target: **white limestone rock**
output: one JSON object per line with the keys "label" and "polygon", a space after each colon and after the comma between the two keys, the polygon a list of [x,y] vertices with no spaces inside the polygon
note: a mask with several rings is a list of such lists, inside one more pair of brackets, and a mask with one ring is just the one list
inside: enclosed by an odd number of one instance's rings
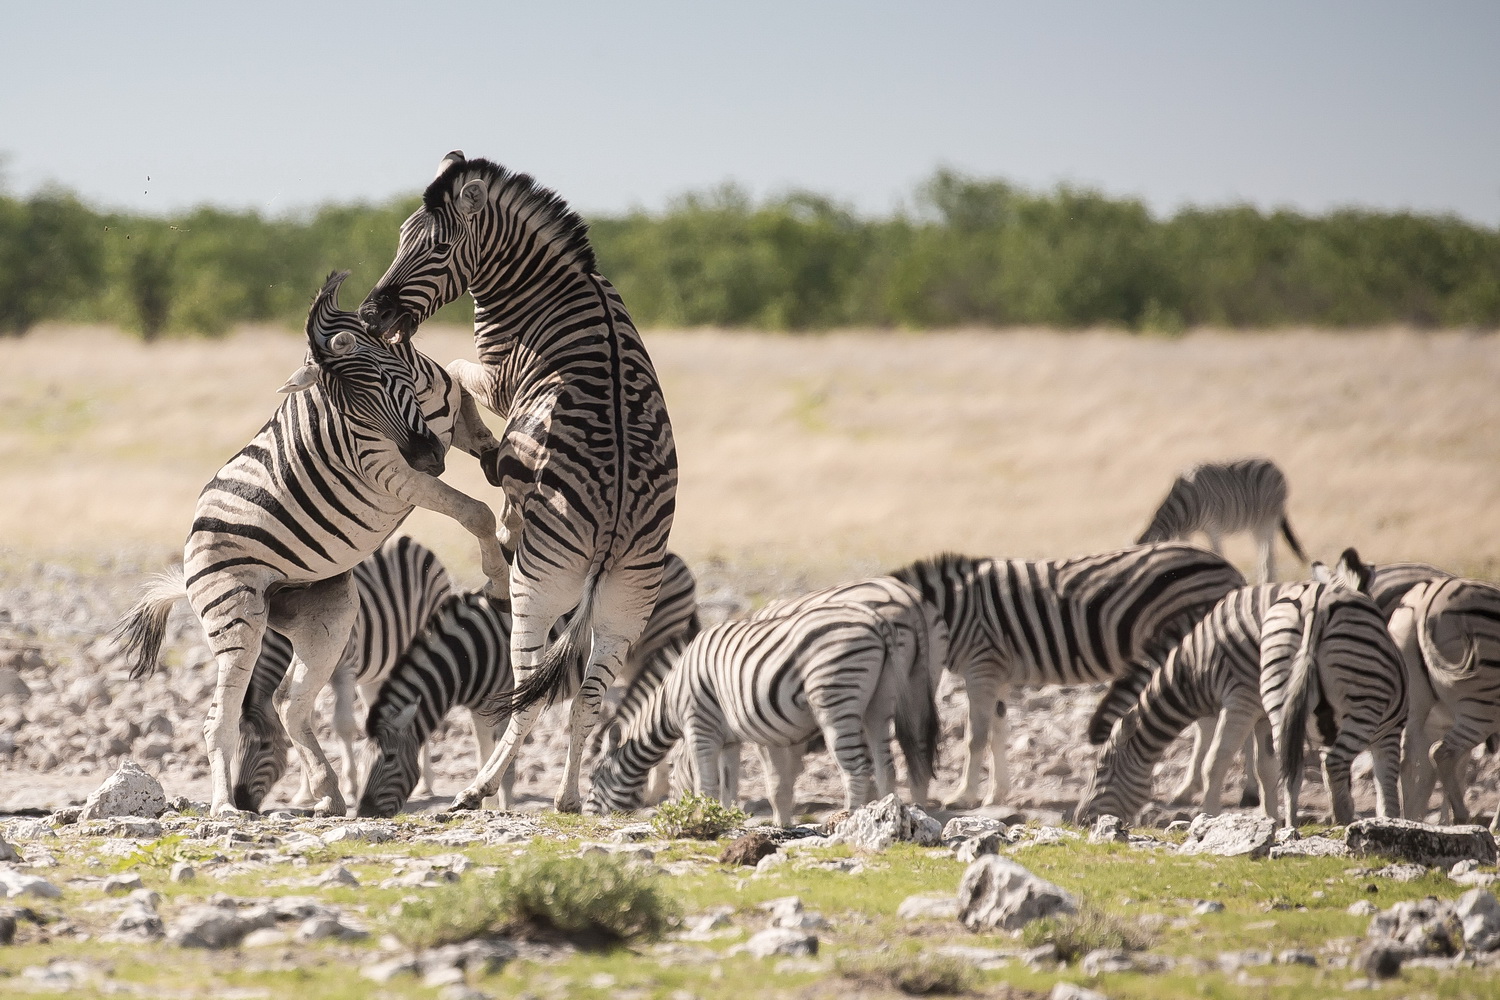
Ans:
{"label": "white limestone rock", "polygon": [[893,793],[876,802],[868,804],[856,810],[838,824],[831,838],[835,843],[847,843],[858,848],[874,851],[884,850],[897,841],[910,841],[922,846],[933,846],[939,842],[943,827],[918,806],[905,804]]}
{"label": "white limestone rock", "polygon": [[1064,889],[1036,876],[1019,864],[1005,857],[991,855],[980,858],[968,867],[961,881],[957,898],[959,919],[973,932],[1014,931],[1037,919],[1058,914],[1077,913],[1077,901]]}
{"label": "white limestone rock", "polygon": [[127,759],[120,765],[119,769],[88,797],[80,814],[80,821],[118,817],[138,817],[153,820],[167,810],[166,797],[158,780],[143,770],[132,760]]}

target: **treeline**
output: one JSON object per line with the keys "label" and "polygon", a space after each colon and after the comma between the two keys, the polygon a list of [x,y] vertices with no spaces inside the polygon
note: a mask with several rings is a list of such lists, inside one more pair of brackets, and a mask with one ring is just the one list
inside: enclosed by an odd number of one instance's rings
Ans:
{"label": "treeline", "polygon": [[[1314,216],[1240,206],[1186,210],[1157,219],[1139,202],[1066,187],[1038,194],[1003,182],[939,172],[917,191],[912,211],[868,219],[818,194],[798,193],[757,203],[733,187],[681,197],[664,211],[592,219],[590,228],[602,271],[619,287],[640,326],[718,326],[797,330],[850,326],[935,327],[961,325],[1110,326],[1167,333],[1200,325],[1252,328],[1300,324],[1341,327],[1393,324],[1500,327],[1500,231],[1447,217],[1349,210]],[[115,323],[150,338],[169,332],[220,334],[241,321],[300,324],[313,292],[330,269],[351,268],[351,299],[376,281],[393,254],[399,224],[418,202],[415,196],[380,205],[333,205],[291,219],[205,208],[167,218],[97,212],[62,191],[21,199],[0,195],[0,333],[16,334],[48,319]],[[445,319],[469,321],[465,301],[448,308]]]}

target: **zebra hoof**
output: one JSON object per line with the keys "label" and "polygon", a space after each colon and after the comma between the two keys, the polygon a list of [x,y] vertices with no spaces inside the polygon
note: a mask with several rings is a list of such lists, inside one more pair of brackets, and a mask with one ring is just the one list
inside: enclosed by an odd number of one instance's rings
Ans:
{"label": "zebra hoof", "polygon": [[554,808],[559,813],[581,814],[582,810],[582,805],[581,801],[577,795],[561,795],[554,801]]}
{"label": "zebra hoof", "polygon": [[326,796],[312,805],[312,815],[317,818],[324,818],[332,816],[345,816],[347,809],[342,801],[335,802],[333,796]]}
{"label": "zebra hoof", "polygon": [[480,809],[483,797],[478,790],[470,788],[462,791],[456,795],[453,801],[444,811],[449,813],[461,811],[470,811]]}
{"label": "zebra hoof", "polygon": [[210,814],[213,818],[220,819],[236,819],[248,817],[255,814],[240,809],[228,803],[224,803],[212,808]]}
{"label": "zebra hoof", "polygon": [[948,800],[943,803],[943,808],[952,811],[962,811],[971,810],[978,807],[980,799],[976,796],[960,796]]}

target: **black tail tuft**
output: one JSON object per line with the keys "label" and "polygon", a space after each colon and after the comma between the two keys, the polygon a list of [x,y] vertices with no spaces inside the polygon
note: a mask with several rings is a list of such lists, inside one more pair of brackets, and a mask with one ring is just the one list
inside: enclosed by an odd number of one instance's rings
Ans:
{"label": "black tail tuft", "polygon": [[1284,514],[1280,523],[1282,535],[1289,546],[1298,559],[1305,564],[1309,561],[1291,527],[1289,520]]}

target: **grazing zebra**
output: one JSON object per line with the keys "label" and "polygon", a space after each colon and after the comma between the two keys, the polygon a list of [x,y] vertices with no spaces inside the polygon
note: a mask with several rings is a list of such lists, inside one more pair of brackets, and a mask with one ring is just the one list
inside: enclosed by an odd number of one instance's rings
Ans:
{"label": "grazing zebra", "polygon": [[1390,817],[1397,808],[1400,738],[1407,705],[1406,674],[1376,605],[1364,595],[1314,582],[1247,587],[1230,594],[1174,649],[1130,711],[1116,723],[1076,815],[1080,823],[1107,814],[1133,819],[1150,797],[1152,768],[1188,724],[1213,715],[1219,719],[1208,757],[1202,810],[1216,814],[1230,757],[1253,732],[1257,745],[1256,764],[1264,813],[1276,817],[1277,784],[1287,825],[1296,826],[1304,740],[1311,722],[1328,750],[1322,764],[1337,823],[1350,823],[1354,814],[1349,782],[1352,759],[1367,746],[1375,759],[1377,814]]}
{"label": "grazing zebra", "polygon": [[1351,547],[1345,549],[1332,572],[1320,570],[1321,564],[1314,564],[1316,570],[1347,587],[1369,595],[1375,602],[1388,622],[1407,592],[1417,585],[1431,580],[1448,579],[1455,575],[1429,564],[1413,562],[1403,562],[1374,565],[1363,563],[1356,549]]}
{"label": "grazing zebra", "polygon": [[1178,476],[1137,542],[1141,544],[1186,539],[1199,530],[1208,535],[1213,552],[1222,554],[1221,536],[1245,530],[1254,536],[1258,552],[1258,583],[1268,583],[1275,580],[1274,537],[1278,528],[1299,561],[1308,562],[1284,512],[1289,490],[1283,473],[1272,461],[1260,457],[1223,463],[1199,463]]}
{"label": "grazing zebra", "polygon": [[[775,822],[786,826],[792,819],[794,782],[800,766],[800,747],[821,732],[843,772],[847,807],[854,808],[869,800],[871,779],[882,796],[894,790],[894,767],[888,742],[892,716],[905,713],[908,732],[921,732],[929,709],[912,692],[930,691],[930,679],[940,671],[941,635],[929,632],[932,617],[913,603],[902,616],[872,608],[859,584],[828,589],[791,602],[777,602],[752,619],[725,622],[704,630],[689,643],[662,686],[653,691],[627,725],[624,739],[595,767],[589,810],[602,813],[638,808],[648,771],[659,764],[679,739],[688,747],[699,793],[722,797],[721,770],[742,742],[758,745],[773,785],[770,796]],[[861,599],[843,600],[852,591]]]}
{"label": "grazing zebra", "polygon": [[[500,721],[483,715],[488,706],[513,687],[510,663],[511,619],[503,603],[481,593],[449,596],[398,659],[367,714],[367,732],[378,749],[357,807],[360,816],[392,816],[405,804],[417,780],[417,751],[452,709],[462,706],[471,710],[478,745],[480,767],[491,757]],[[631,649],[625,672],[640,676],[659,669],[656,660],[675,662],[675,654],[698,629],[695,579],[683,560],[668,552],[659,596],[642,636]],[[509,809],[515,768],[510,766],[500,782],[500,805]],[[561,694],[570,695],[583,680],[579,662]]]}
{"label": "grazing zebra", "polygon": [[336,775],[319,745],[310,720],[316,698],[346,646],[358,607],[351,571],[398,527],[416,505],[453,516],[479,540],[483,568],[492,585],[504,585],[505,567],[490,508],[437,480],[450,441],[492,465],[499,448],[459,385],[442,368],[407,345],[392,347],[367,334],[355,314],[338,310],[335,297],[344,272],[330,276],[313,304],[306,324],[310,361],[282,388],[292,393],[253,440],[221,469],[200,495],[181,570],[158,579],[115,629],[136,677],[154,670],[171,605],[186,592],[217,662],[218,678],[204,728],[209,753],[214,814],[233,812],[230,770],[237,757],[242,702],[268,626],[282,632],[297,651],[282,719],[311,779],[319,811],[343,814],[344,803]]}
{"label": "grazing zebra", "polygon": [[[1472,749],[1500,732],[1500,588],[1479,581],[1447,577],[1418,584],[1409,590],[1392,616],[1389,629],[1402,654],[1412,681],[1411,707],[1404,750],[1403,793],[1407,819],[1424,818],[1435,778],[1443,782],[1445,803],[1458,823],[1467,822],[1470,814],[1463,798],[1467,783],[1463,772]],[[1438,708],[1452,720],[1439,741],[1432,742],[1431,713]],[[1500,812],[1498,808],[1491,828],[1500,829]]]}
{"label": "grazing zebra", "polygon": [[[941,614],[949,634],[949,668],[964,678],[969,707],[966,759],[960,788],[947,805],[951,808],[970,808],[977,804],[983,756],[987,744],[992,755],[992,781],[988,804],[1002,803],[1007,793],[1005,694],[1012,685],[1081,684],[1116,678],[1115,685],[1100,703],[1089,729],[1092,741],[1096,730],[1106,735],[1112,720],[1127,709],[1171,648],[1225,594],[1245,584],[1242,575],[1221,557],[1181,542],[1135,547],[1057,561],[1003,561],[948,555],[917,562],[890,574],[915,588]],[[991,736],[991,705],[997,731]]]}
{"label": "grazing zebra", "polygon": [[[568,763],[554,804],[561,811],[577,811],[582,747],[598,718],[601,701],[653,608],[675,507],[677,460],[665,403],[650,357],[617,292],[598,274],[584,223],[558,196],[528,176],[455,151],[445,157],[418,210],[402,225],[397,256],[359,310],[371,330],[401,341],[441,306],[467,291],[475,298],[477,362],[455,361],[449,368],[473,396],[506,420],[502,450],[492,469],[505,492],[501,534],[510,565],[509,593],[514,617],[511,652],[517,683],[513,694],[486,709],[496,715],[511,712],[505,735],[476,779],[455,798],[452,808],[472,808],[492,792],[547,701],[565,685],[572,660],[587,658],[586,674],[571,707]],[[549,641],[555,621],[576,608],[568,629]]]}
{"label": "grazing zebra", "polygon": [[[913,688],[903,696],[910,697],[917,712],[894,715],[895,735],[907,763],[908,781],[913,803],[925,804],[936,761],[940,727],[936,711],[935,690],[948,655],[947,628],[932,606],[923,601],[915,589],[891,577],[880,577],[839,587],[840,600],[863,604],[890,620],[899,641],[921,651],[929,641],[934,648],[918,657],[934,671],[929,675],[914,674],[908,679]],[[633,717],[675,664],[675,656],[658,657],[626,690],[611,726],[606,751],[618,744],[624,721]],[[820,593],[773,602],[750,618],[777,617],[815,605],[824,599]],[[738,777],[737,768],[727,759],[720,771],[727,801],[733,801]],[[649,802],[665,797],[665,766],[642,801]],[[807,747],[793,747],[790,754],[799,770]],[[692,777],[692,759],[686,756],[685,777]],[[923,623],[920,631],[913,631],[916,622]]]}
{"label": "grazing zebra", "polygon": [[[352,573],[360,610],[330,683],[336,695],[333,727],[344,751],[344,787],[357,796],[359,775],[354,743],[360,731],[354,717],[354,693],[357,685],[368,706],[395,662],[453,588],[447,572],[435,553],[407,535],[390,538],[379,550],[355,566]],[[241,748],[233,799],[240,809],[255,811],[285,769],[288,741],[272,701],[292,661],[293,650],[289,639],[268,628],[245,696],[241,724]],[[430,789],[431,769],[424,744],[423,772]],[[310,793],[304,774],[304,792]]]}

